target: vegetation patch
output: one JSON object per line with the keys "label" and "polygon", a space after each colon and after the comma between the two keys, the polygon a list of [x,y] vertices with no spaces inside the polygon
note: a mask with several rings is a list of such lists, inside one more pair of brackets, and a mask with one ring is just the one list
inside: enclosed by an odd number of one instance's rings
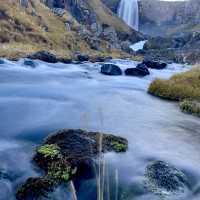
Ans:
{"label": "vegetation patch", "polygon": [[170,80],[165,80],[157,79],[152,82],[148,90],[149,93],[156,96],[169,100],[181,101],[180,106],[181,110],[188,113],[198,115],[199,117],[200,113],[200,66],[197,66],[190,70],[190,71],[173,76]]}
{"label": "vegetation patch", "polygon": [[58,145],[54,144],[46,144],[42,146],[37,149],[37,152],[41,154],[46,158],[47,157],[54,158],[59,156],[60,154],[60,147]]}
{"label": "vegetation patch", "polygon": [[73,175],[76,173],[76,168],[73,170],[64,159],[63,159],[59,160],[60,161],[50,163],[49,168],[48,166],[48,171],[47,176],[48,178],[54,180],[54,181],[59,183],[62,182],[68,182],[72,176]]}
{"label": "vegetation patch", "polygon": [[117,152],[126,152],[126,151],[128,147],[128,145],[124,143],[122,143],[115,141],[117,142],[113,141],[111,144],[113,149]]}
{"label": "vegetation patch", "polygon": [[175,100],[177,101],[185,99],[199,100],[200,98],[200,67],[198,66],[196,67],[195,67],[191,70],[187,72],[176,75],[171,78],[172,79],[166,80],[156,79],[156,80],[152,82],[148,90],[149,93],[156,96],[166,99],[171,100]]}
{"label": "vegetation patch", "polygon": [[199,117],[200,117],[200,102],[188,100],[185,100],[180,103],[180,107],[182,111],[189,114],[193,114]]}

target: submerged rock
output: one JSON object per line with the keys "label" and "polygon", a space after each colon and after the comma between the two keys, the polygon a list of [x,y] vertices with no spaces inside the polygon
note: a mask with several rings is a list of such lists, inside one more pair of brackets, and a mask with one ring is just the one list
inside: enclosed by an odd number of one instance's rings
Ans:
{"label": "submerged rock", "polygon": [[115,76],[122,75],[122,71],[117,65],[111,64],[103,64],[101,68],[101,73],[107,75],[114,75]]}
{"label": "submerged rock", "polygon": [[45,62],[52,63],[56,63],[58,61],[55,55],[47,51],[41,51],[37,52],[33,54],[28,56],[28,58],[35,60],[36,59],[41,60]]}
{"label": "submerged rock", "polygon": [[24,65],[29,66],[33,68],[36,68],[36,64],[33,60],[27,59],[25,60],[24,61]]}
{"label": "submerged rock", "polygon": [[156,161],[151,163],[147,166],[145,175],[146,179],[146,185],[149,190],[154,193],[162,196],[169,195],[177,195],[181,193],[184,193],[189,185],[188,180],[185,174],[173,166],[169,165],[169,164],[162,161]]}
{"label": "submerged rock", "polygon": [[129,68],[125,70],[125,74],[128,76],[137,76],[142,77],[150,74],[149,70],[148,69],[145,64],[141,63],[142,64],[138,64],[136,68]]}
{"label": "submerged rock", "polygon": [[4,64],[5,63],[4,60],[0,59],[0,64]]}
{"label": "submerged rock", "polygon": [[[128,142],[126,139],[119,137],[113,135],[96,132],[87,132],[83,130],[75,130],[63,130],[59,131],[52,135],[48,137],[45,141],[37,150],[35,155],[33,159],[38,166],[44,171],[44,177],[34,178],[29,178],[18,190],[16,196],[18,200],[35,199],[39,196],[43,196],[54,190],[58,185],[64,182],[67,182],[72,179],[82,179],[93,178],[95,173],[94,170],[95,163],[95,159],[99,156],[100,153],[112,152],[125,152],[128,147]],[[37,186],[40,185],[40,188]]]}
{"label": "submerged rock", "polygon": [[148,60],[144,60],[143,63],[144,64],[149,68],[156,69],[163,69],[167,67],[167,64],[162,62],[152,61]]}

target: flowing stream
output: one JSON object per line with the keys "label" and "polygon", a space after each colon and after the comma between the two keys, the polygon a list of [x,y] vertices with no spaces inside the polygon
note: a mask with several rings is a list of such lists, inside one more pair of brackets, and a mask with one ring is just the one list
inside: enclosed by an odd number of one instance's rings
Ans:
{"label": "flowing stream", "polygon": [[[0,129],[1,136],[0,141],[0,200],[14,200],[16,186],[20,184],[28,177],[39,175],[30,161],[35,148],[48,134],[62,128],[77,128],[112,133],[127,138],[129,142],[129,151],[124,154],[118,154],[110,153],[105,155],[105,178],[110,184],[105,185],[107,196],[104,200],[124,199],[120,196],[127,189],[131,200],[156,200],[160,198],[152,194],[142,192],[141,186],[143,181],[145,168],[150,160],[161,160],[169,162],[185,172],[190,178],[192,187],[183,200],[200,200],[199,194],[196,189],[200,183],[200,122],[198,118],[181,113],[176,103],[165,101],[148,95],[146,91],[151,81],[157,77],[168,78],[176,73],[188,70],[187,66],[171,64],[164,70],[151,70],[151,75],[143,78],[121,76],[113,77],[100,74],[100,65],[88,63],[78,65],[72,64],[48,64],[37,60],[37,68],[23,66],[23,60],[12,62],[6,60],[6,64],[0,65]],[[81,185],[77,192],[79,200],[96,200],[94,196],[94,180],[88,180]],[[135,66],[137,62],[126,60],[112,60],[123,69]],[[54,200],[70,199],[65,189],[59,188],[55,193]],[[113,194],[119,194],[118,198],[111,197],[113,188],[117,185],[117,189]],[[116,181],[111,181],[114,176]]]}
{"label": "flowing stream", "polygon": [[138,0],[121,0],[119,5],[118,12],[118,16],[124,20],[130,27],[136,30],[140,29],[139,28],[139,15]]}

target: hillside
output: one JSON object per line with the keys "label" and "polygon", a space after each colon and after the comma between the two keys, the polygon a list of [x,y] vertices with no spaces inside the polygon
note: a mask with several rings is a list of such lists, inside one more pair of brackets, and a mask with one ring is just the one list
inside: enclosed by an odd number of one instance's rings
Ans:
{"label": "hillside", "polygon": [[[106,37],[96,36],[93,37],[93,33],[87,29],[87,27],[82,25],[73,15],[74,13],[67,10],[62,11],[61,15],[54,12],[38,0],[29,0],[25,7],[19,5],[18,1],[12,0],[8,1],[4,0],[0,0],[0,40],[1,46],[0,53],[0,57],[7,57],[14,58],[24,56],[33,52],[41,50],[47,50],[61,56],[72,57],[75,52],[81,52],[93,55],[99,54],[114,55],[120,55],[124,54],[121,50],[120,44],[117,46],[113,46],[111,42]],[[116,20],[117,28],[119,30],[123,29],[127,36],[133,40],[138,40],[137,34],[133,35],[129,28],[123,24],[119,19],[115,19],[115,17],[107,17],[105,13],[112,12],[104,6],[96,10],[98,18],[103,22],[105,19],[110,18],[110,24],[114,26]],[[102,6],[97,0],[92,0],[89,5],[92,7]],[[119,20],[121,23],[118,23]]]}

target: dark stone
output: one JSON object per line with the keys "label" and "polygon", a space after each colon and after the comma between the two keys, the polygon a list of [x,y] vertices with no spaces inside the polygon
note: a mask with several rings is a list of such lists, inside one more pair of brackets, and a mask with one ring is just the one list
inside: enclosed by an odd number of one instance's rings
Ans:
{"label": "dark stone", "polygon": [[33,68],[36,68],[36,63],[32,60],[27,59],[25,60],[24,61],[24,65],[29,66]]}
{"label": "dark stone", "polygon": [[0,59],[0,64],[4,64],[5,63],[4,60]]}
{"label": "dark stone", "polygon": [[[39,197],[46,196],[50,192],[51,192],[59,185],[64,182],[66,183],[73,178],[73,180],[80,181],[86,179],[90,179],[95,177],[95,168],[96,164],[95,160],[99,155],[101,153],[112,152],[125,152],[128,147],[128,142],[126,139],[119,137],[113,135],[96,132],[89,132],[82,130],[65,129],[59,131],[54,134],[49,136],[43,144],[38,148],[36,153],[33,159],[37,166],[44,171],[44,176],[37,178],[29,178],[18,190],[16,196],[18,200],[23,200],[36,199]],[[102,141],[102,145],[100,145],[99,141]]]}
{"label": "dark stone", "polygon": [[59,62],[66,64],[71,64],[73,62],[72,59],[68,58],[59,58],[58,61]]}
{"label": "dark stone", "polygon": [[101,68],[101,73],[107,75],[113,75],[117,76],[118,75],[122,75],[122,71],[117,65],[111,64],[103,64]]}
{"label": "dark stone", "polygon": [[149,68],[156,69],[163,69],[167,67],[167,64],[162,62],[152,61],[148,60],[144,60],[143,63],[144,64]]}
{"label": "dark stone", "polygon": [[31,178],[27,179],[27,180],[25,184],[24,184],[17,190],[16,197],[17,200],[36,200],[40,199],[41,195],[43,197],[48,197],[48,193],[51,192],[53,192],[54,188],[54,182],[46,178]]}
{"label": "dark stone", "polygon": [[77,56],[77,60],[81,62],[84,62],[89,61],[89,56],[85,54],[78,54]]}
{"label": "dark stone", "polygon": [[33,54],[28,56],[29,60],[30,59],[36,60],[35,59],[41,60],[45,62],[51,63],[55,63],[58,62],[58,61],[55,55],[49,52],[45,51],[40,51]]}
{"label": "dark stone", "polygon": [[188,180],[185,174],[173,166],[169,165],[169,164],[162,161],[157,161],[153,162],[147,166],[145,175],[147,179],[146,183],[149,190],[160,195],[168,193],[176,194],[178,192],[184,192],[185,190],[189,185]]}
{"label": "dark stone", "polygon": [[150,73],[147,67],[142,63],[140,64],[138,64],[136,68],[129,68],[125,70],[125,74],[128,76],[137,76],[142,77],[150,74]]}

